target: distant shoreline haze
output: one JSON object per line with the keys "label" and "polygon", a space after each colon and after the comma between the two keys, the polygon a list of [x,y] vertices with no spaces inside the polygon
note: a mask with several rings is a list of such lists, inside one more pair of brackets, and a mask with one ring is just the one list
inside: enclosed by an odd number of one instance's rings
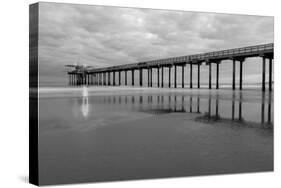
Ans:
{"label": "distant shoreline haze", "polygon": [[[39,84],[40,89],[41,88],[46,88],[51,87],[58,88],[63,87],[61,88],[78,87],[83,87],[81,86],[76,86],[70,85],[67,83],[45,83],[43,82]],[[260,83],[243,83],[243,89],[252,88],[261,88],[262,84]],[[232,84],[230,83],[220,83],[219,86],[219,88],[232,88]],[[140,87],[138,83],[135,83],[135,86],[133,86],[129,84],[126,86],[123,83],[121,86],[115,85],[117,86],[112,86],[111,84],[111,87]],[[200,88],[208,88],[210,84],[206,83],[200,83]],[[185,83],[185,85],[184,89],[190,89],[190,85],[189,83]],[[193,83],[193,88],[196,89],[197,89],[197,82]],[[177,83],[177,88],[181,88],[182,90],[182,86],[181,83]],[[157,82],[154,82],[153,84],[153,88],[158,88],[157,86]],[[216,83],[212,83],[212,89],[215,89],[216,85]],[[100,86],[92,85],[88,85],[88,87],[98,87]],[[167,88],[168,88],[168,83],[164,83],[164,87]],[[174,88],[174,83],[171,83],[171,88]],[[239,83],[236,83],[236,87],[238,88],[239,87]],[[149,87],[145,84],[142,87]],[[268,82],[266,82],[266,86],[268,86]],[[273,83],[273,88],[274,86],[274,80]],[[102,87],[106,87],[108,86],[104,86]],[[160,86],[159,88],[161,88]]]}

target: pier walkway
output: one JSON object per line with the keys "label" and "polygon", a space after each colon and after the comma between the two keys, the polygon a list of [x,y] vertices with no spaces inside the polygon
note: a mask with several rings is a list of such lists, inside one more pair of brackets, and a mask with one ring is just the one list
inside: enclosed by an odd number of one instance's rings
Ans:
{"label": "pier walkway", "polygon": [[[168,87],[177,87],[177,74],[178,68],[181,68],[182,74],[181,83],[181,87],[184,88],[185,73],[184,69],[187,65],[190,66],[190,74],[189,72],[190,79],[189,88],[193,88],[193,71],[195,66],[197,69],[197,88],[200,88],[200,69],[201,65],[209,66],[209,89],[212,89],[212,65],[216,65],[216,89],[219,89],[219,68],[220,64],[225,62],[225,60],[231,60],[233,65],[232,68],[232,90],[236,89],[235,77],[236,73],[236,63],[239,63],[239,89],[242,90],[243,86],[243,65],[246,58],[260,57],[262,61],[262,91],[265,91],[265,86],[266,66],[268,63],[269,75],[269,91],[272,91],[272,64],[274,56],[274,43],[266,44],[224,50],[205,53],[160,59],[141,62],[101,68],[86,68],[81,66],[70,71],[68,71],[69,79],[69,83],[72,85],[108,85],[113,86],[122,85],[128,85],[128,81],[127,77],[128,72],[131,72],[131,85],[135,86],[135,71],[138,70],[139,76],[139,86],[144,86],[143,70],[147,69],[147,86],[152,88],[152,73],[153,69],[157,69],[157,87],[164,87],[164,69],[168,69]],[[172,86],[171,81],[172,67],[174,67],[174,82]],[[121,74],[124,73],[125,75],[124,83],[121,83]],[[116,78],[116,73],[117,75],[118,81]],[[160,78],[160,72],[161,74],[161,81]]]}

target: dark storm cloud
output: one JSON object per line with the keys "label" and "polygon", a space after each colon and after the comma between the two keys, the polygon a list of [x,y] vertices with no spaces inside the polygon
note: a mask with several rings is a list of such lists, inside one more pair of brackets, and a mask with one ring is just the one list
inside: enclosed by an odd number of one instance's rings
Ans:
{"label": "dark storm cloud", "polygon": [[72,64],[77,62],[98,67],[130,63],[159,58],[205,52],[219,49],[230,48],[248,45],[273,42],[273,17],[248,16],[192,12],[139,9],[79,5],[46,3],[40,3],[39,42],[40,74],[46,76],[60,75],[65,64]]}

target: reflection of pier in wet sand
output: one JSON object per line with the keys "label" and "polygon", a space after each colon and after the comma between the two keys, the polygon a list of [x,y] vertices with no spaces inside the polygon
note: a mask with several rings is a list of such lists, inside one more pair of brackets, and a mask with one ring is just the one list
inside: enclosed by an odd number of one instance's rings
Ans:
{"label": "reflection of pier in wet sand", "polygon": [[273,92],[245,91],[217,91],[201,90],[190,92],[175,92],[171,90],[167,92],[159,92],[155,90],[135,92],[119,92],[108,90],[98,93],[90,88],[84,87],[89,91],[88,95],[83,91],[83,98],[74,94],[70,97],[60,96],[53,98],[40,98],[41,121],[40,138],[41,157],[40,166],[44,169],[43,176],[44,180],[54,183],[62,183],[69,173],[74,177],[76,182],[113,180],[145,178],[151,178],[151,171],[154,177],[170,177],[174,175],[180,176],[267,171],[273,171]]}
{"label": "reflection of pier in wet sand", "polygon": [[[253,119],[245,120],[243,117],[243,106],[248,104],[247,102],[243,102],[243,96],[242,91],[238,93],[233,93],[232,99],[220,99],[218,94],[214,95],[205,96],[203,97],[198,95],[192,96],[194,95],[175,94],[171,95],[159,94],[150,95],[152,94],[136,95],[118,95],[100,96],[96,96],[90,99],[90,101],[97,100],[102,100],[105,105],[114,105],[118,106],[123,104],[125,107],[130,109],[134,111],[138,111],[146,113],[156,114],[177,113],[191,113],[200,115],[195,120],[212,123],[216,122],[233,123],[240,125],[261,126],[268,128],[273,128],[272,115],[272,92],[263,93],[260,103],[261,114],[260,115],[260,119]],[[219,114],[223,111],[229,113],[224,117]],[[219,108],[221,103],[227,104],[228,107]],[[205,107],[205,111],[200,109],[204,109]]]}

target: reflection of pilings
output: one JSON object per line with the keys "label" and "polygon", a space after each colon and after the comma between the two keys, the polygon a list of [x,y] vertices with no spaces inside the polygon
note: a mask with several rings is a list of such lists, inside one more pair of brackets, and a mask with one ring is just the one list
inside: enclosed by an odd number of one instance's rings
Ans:
{"label": "reflection of pilings", "polygon": [[197,100],[197,113],[200,113],[200,97],[198,95]]}
{"label": "reflection of pilings", "polygon": [[190,96],[190,113],[192,113],[192,102],[193,104],[192,100],[192,96]]}
{"label": "reflection of pilings", "polygon": [[171,106],[171,95],[169,95],[168,98],[168,107],[170,110]]}
{"label": "reflection of pilings", "polygon": [[265,95],[266,94],[262,93],[262,97],[261,108],[261,123],[264,123],[264,116],[265,104],[264,106],[265,99]]}
{"label": "reflection of pilings", "polygon": [[209,96],[208,101],[208,117],[212,116],[211,115],[211,96]]}
{"label": "reflection of pilings", "polygon": [[231,115],[233,121],[235,117],[235,99],[233,99],[232,102],[232,117]]}
{"label": "reflection of pilings", "polygon": [[174,111],[177,111],[177,97],[178,96],[174,95]]}
{"label": "reflection of pilings", "polygon": [[239,119],[241,122],[242,118],[242,93],[240,93],[239,104]]}
{"label": "reflection of pilings", "polygon": [[161,96],[157,95],[157,107],[159,105],[160,101],[160,97]]}
{"label": "reflection of pilings", "polygon": [[216,98],[216,115],[215,113],[216,119],[218,119],[219,115],[219,104],[218,95]]}
{"label": "reflection of pilings", "polygon": [[269,93],[268,102],[268,123],[271,123],[271,93]]}
{"label": "reflection of pilings", "polygon": [[132,104],[135,104],[135,98],[133,94],[131,97],[131,100]]}
{"label": "reflection of pilings", "polygon": [[116,102],[116,100],[115,96],[111,96],[113,97],[113,104],[117,103]]}
{"label": "reflection of pilings", "polygon": [[125,104],[127,104],[128,98],[127,94],[125,97]]}
{"label": "reflection of pilings", "polygon": [[144,96],[140,95],[140,99],[139,100],[140,104],[143,104],[143,97]]}
{"label": "reflection of pilings", "polygon": [[180,110],[185,111],[184,106],[185,108],[184,96],[183,94],[181,99],[183,100],[181,100],[182,108],[182,109]]}
{"label": "reflection of pilings", "polygon": [[118,104],[121,104],[122,100],[121,102],[121,96],[119,96],[118,99]]}

